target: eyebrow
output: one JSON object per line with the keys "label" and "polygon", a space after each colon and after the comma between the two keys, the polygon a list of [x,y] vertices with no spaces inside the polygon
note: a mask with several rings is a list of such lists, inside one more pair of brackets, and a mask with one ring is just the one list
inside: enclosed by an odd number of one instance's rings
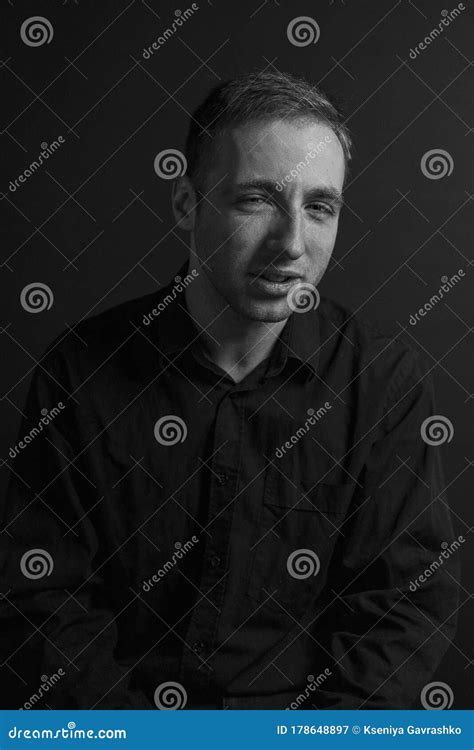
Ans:
{"label": "eyebrow", "polygon": [[[330,186],[321,186],[307,189],[304,195],[305,200],[326,199],[336,206],[341,207],[344,202],[343,194],[335,188]],[[240,192],[251,189],[259,189],[272,195],[279,194],[283,191],[277,190],[276,183],[270,180],[262,179],[255,179],[235,184],[230,190]]]}

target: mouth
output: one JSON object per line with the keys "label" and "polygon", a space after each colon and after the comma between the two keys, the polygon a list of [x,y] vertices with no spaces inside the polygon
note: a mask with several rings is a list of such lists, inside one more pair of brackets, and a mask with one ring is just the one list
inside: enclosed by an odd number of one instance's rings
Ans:
{"label": "mouth", "polygon": [[300,276],[296,273],[292,271],[286,272],[280,271],[266,270],[262,270],[261,272],[251,275],[257,278],[261,278],[272,283],[284,283],[294,281],[300,279]]}
{"label": "mouth", "polygon": [[266,296],[279,296],[286,295],[293,286],[301,280],[300,276],[292,273],[277,272],[266,270],[254,274],[250,274],[252,278],[251,285],[255,291],[262,293]]}

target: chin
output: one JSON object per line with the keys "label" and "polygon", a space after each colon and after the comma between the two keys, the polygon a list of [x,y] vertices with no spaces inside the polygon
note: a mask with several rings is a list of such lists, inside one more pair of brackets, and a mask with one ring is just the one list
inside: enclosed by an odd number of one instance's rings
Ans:
{"label": "chin", "polygon": [[276,303],[277,302],[265,303],[257,303],[253,301],[239,307],[240,314],[249,319],[255,321],[271,323],[280,322],[286,320],[291,314],[291,310],[285,300],[284,302]]}

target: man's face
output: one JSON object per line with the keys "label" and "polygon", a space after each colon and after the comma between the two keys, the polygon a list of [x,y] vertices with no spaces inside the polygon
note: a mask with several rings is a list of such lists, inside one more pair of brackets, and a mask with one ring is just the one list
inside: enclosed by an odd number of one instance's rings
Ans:
{"label": "man's face", "polygon": [[[324,124],[312,121],[302,123],[274,120],[265,122],[249,123],[221,135],[214,153],[215,162],[207,179],[206,198],[202,200],[196,219],[194,235],[194,251],[199,261],[200,269],[214,289],[238,314],[255,321],[277,322],[286,319],[292,312],[287,300],[288,294],[297,283],[306,282],[316,286],[325,272],[336,240],[344,173],[344,157],[341,145],[333,131]],[[274,271],[297,274],[295,278],[279,283],[260,277]]]}

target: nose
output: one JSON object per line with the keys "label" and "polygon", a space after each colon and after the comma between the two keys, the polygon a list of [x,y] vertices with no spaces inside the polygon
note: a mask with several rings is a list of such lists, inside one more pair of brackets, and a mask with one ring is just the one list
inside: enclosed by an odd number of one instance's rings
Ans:
{"label": "nose", "polygon": [[268,246],[279,259],[284,261],[286,258],[290,260],[295,260],[304,254],[305,249],[302,219],[296,214],[290,214],[286,213],[280,215],[273,226],[267,242]]}

